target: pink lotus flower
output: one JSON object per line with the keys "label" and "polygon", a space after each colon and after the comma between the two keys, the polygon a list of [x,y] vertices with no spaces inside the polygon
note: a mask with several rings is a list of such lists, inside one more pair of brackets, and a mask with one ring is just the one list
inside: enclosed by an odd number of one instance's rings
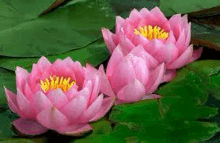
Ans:
{"label": "pink lotus flower", "polygon": [[153,56],[160,63],[166,63],[166,76],[167,74],[171,77],[168,79],[163,79],[166,81],[171,80],[176,73],[176,69],[180,68],[185,65],[199,58],[202,52],[202,48],[193,51],[193,46],[191,45],[189,46],[191,35],[191,23],[188,24],[187,15],[183,16],[182,18],[180,14],[173,15],[168,21],[159,8],[156,7],[150,11],[148,9],[144,8],[139,11],[135,9],[131,11],[129,18],[124,19],[119,16],[116,17],[116,34],[111,33],[108,29],[102,28],[102,33],[106,44],[111,54],[118,44],[122,45],[123,50],[131,51],[133,49],[138,45],[141,44],[147,52]]}
{"label": "pink lotus flower", "polygon": [[17,95],[5,88],[5,91],[9,107],[11,111],[18,114],[21,117],[13,122],[14,126],[21,132],[25,134],[35,135],[43,133],[50,129],[54,130],[62,134],[72,134],[70,135],[79,134],[93,129],[88,123],[99,119],[105,115],[114,103],[114,97],[104,97],[100,92],[101,81],[100,78],[100,72],[91,66],[87,64],[86,68],[81,66],[80,62],[73,62],[71,58],[69,57],[64,60],[57,59],[52,65],[45,57],[42,57],[37,64],[33,64],[32,72],[30,73],[20,67],[16,67],[16,75]]}
{"label": "pink lotus flower", "polygon": [[111,96],[109,97],[116,95],[117,99],[116,104],[134,102],[145,99],[149,99],[160,98],[160,95],[151,94],[157,89],[159,84],[161,83],[164,76],[165,71],[165,67],[164,63],[158,65],[157,60],[150,55],[143,49],[142,45],[137,46],[128,53],[122,50],[120,43],[113,52],[106,69],[106,75],[104,74],[104,70],[102,64],[99,69],[102,75],[102,82],[101,91],[105,94]]}

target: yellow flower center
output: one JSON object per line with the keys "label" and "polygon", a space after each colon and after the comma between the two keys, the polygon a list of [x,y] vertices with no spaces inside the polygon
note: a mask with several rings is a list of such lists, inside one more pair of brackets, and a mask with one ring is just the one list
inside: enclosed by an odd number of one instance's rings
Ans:
{"label": "yellow flower center", "polygon": [[161,29],[161,28],[157,26],[153,27],[150,25],[146,26],[146,25],[142,27],[140,25],[139,29],[136,29],[135,27],[134,31],[135,35],[140,35],[145,37],[149,39],[149,40],[156,39],[156,38],[159,39],[164,39],[168,38],[169,34],[169,33],[164,31],[164,29]]}
{"label": "yellow flower center", "polygon": [[70,83],[71,78],[70,77],[66,78],[61,77],[61,78],[57,76],[50,76],[49,80],[47,77],[45,80],[46,81],[40,80],[40,84],[43,91],[46,92],[50,89],[53,90],[60,88],[63,92],[65,92],[71,88],[75,83],[75,81],[73,81]]}

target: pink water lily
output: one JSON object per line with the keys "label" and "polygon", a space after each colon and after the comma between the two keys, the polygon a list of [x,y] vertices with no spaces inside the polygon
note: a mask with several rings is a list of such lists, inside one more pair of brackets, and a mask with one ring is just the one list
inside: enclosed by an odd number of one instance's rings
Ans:
{"label": "pink water lily", "polygon": [[13,124],[19,131],[25,134],[35,135],[44,133],[49,129],[54,130],[62,134],[74,135],[77,134],[92,130],[92,128],[88,123],[98,120],[108,112],[113,104],[114,100],[114,96],[106,96],[104,97],[102,93],[100,95],[101,77],[101,73],[90,65],[88,64],[83,68],[79,62],[73,62],[70,56],[63,60],[58,59],[52,64],[44,57],[42,57],[37,64],[33,64],[32,71],[29,73],[24,69],[20,67],[16,67],[16,77],[17,95],[5,88],[5,91],[9,107],[11,111],[18,114],[21,117],[13,122]]}
{"label": "pink water lily", "polygon": [[168,20],[160,10],[157,6],[150,11],[146,8],[144,8],[139,11],[135,9],[131,11],[131,12],[128,18],[124,19],[119,16],[116,17],[116,30],[115,35],[107,29],[102,28],[102,33],[106,44],[110,52],[112,53],[118,44],[122,45],[123,50],[131,51],[133,49],[138,45],[141,44],[146,51],[151,55],[160,63],[165,63],[166,67],[166,75],[170,77],[163,80],[167,81],[171,80],[176,73],[176,69],[180,68],[185,65],[199,58],[202,52],[202,48],[197,50],[193,50],[193,46],[189,45],[191,37],[191,23],[188,23],[187,15],[182,16],[179,14],[174,15]]}
{"label": "pink water lily", "polygon": [[152,94],[156,89],[157,91],[158,86],[162,81],[164,76],[165,70],[165,63],[159,64],[157,60],[145,51],[141,44],[131,50],[130,52],[124,51],[120,43],[113,52],[109,61],[106,71],[106,76],[104,70],[102,64],[99,69],[102,75],[102,80],[101,91],[105,94],[111,96],[109,97],[116,95],[117,99],[115,104],[127,103],[132,102],[136,102],[140,100],[160,98],[159,95]]}

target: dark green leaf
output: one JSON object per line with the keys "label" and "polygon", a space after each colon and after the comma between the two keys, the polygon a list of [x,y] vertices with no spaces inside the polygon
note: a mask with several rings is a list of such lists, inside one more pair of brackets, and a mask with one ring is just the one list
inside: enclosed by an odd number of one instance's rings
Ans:
{"label": "dark green leaf", "polygon": [[[101,63],[107,59],[109,55],[108,50],[102,40],[100,40],[87,46],[81,49],[71,51],[63,54],[51,56],[47,56],[48,59],[52,62],[59,58],[62,59],[64,59],[69,56],[75,61],[77,61],[81,62],[84,66],[86,62],[87,62],[95,66],[99,65]],[[40,59],[38,58],[9,58],[5,57],[5,58],[0,59],[0,66],[10,70],[15,70],[17,65],[29,70],[32,68],[32,64],[37,62]]]}
{"label": "dark green leaf", "polygon": [[1,140],[12,137],[12,136],[16,136],[16,134],[12,131],[11,127],[12,129],[12,121],[16,120],[18,117],[17,115],[13,113],[9,110],[9,109],[5,111],[1,111],[0,114],[0,140]]}
{"label": "dark green leaf", "polygon": [[5,106],[7,106],[7,102],[5,93],[4,88],[4,86],[9,89],[13,91],[15,91],[16,87],[15,89],[15,76],[14,72],[10,71],[0,68],[0,107]]}
{"label": "dark green leaf", "polygon": [[220,4],[219,0],[208,0],[210,1],[205,0],[201,1],[202,0],[184,0],[186,1],[180,0],[160,0],[160,9],[164,12],[166,16],[170,16],[174,14],[181,13],[188,13],[197,11],[210,8],[217,6],[219,6]]}
{"label": "dark green leaf", "polygon": [[[4,0],[0,1],[1,9],[4,13],[1,14],[0,21],[1,21],[0,26],[0,40],[1,38],[0,47],[0,55],[18,57],[38,57],[42,55],[49,55],[60,54],[74,49],[78,49],[83,47],[96,40],[101,37],[101,27],[112,28],[114,24],[115,18],[108,3],[106,1],[102,1],[92,0],[84,2],[77,2],[61,8],[59,8],[52,12],[39,17],[37,17],[37,13],[35,12],[38,7],[42,7],[44,3],[33,0],[26,2],[19,2],[15,3],[16,7],[9,2],[5,3]],[[36,7],[31,11],[34,6]]]}

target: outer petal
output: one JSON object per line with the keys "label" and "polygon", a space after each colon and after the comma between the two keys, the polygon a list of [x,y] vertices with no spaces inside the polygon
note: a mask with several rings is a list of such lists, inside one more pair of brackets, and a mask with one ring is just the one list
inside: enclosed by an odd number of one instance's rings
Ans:
{"label": "outer petal", "polygon": [[136,78],[135,80],[124,87],[117,93],[117,98],[120,100],[130,102],[135,102],[140,100],[145,94],[145,88]]}
{"label": "outer petal", "polygon": [[149,94],[153,93],[158,87],[158,86],[162,81],[164,76],[165,70],[165,64],[163,63],[156,68],[150,72],[150,76],[148,77],[150,77],[148,81],[148,83],[146,87],[146,93]]}
{"label": "outer petal", "polygon": [[124,55],[127,55],[131,50],[135,48],[135,46],[132,42],[132,41],[128,39],[124,34],[122,37],[121,35],[121,40],[119,44],[120,44],[122,50]]}
{"label": "outer petal", "polygon": [[134,56],[131,54],[127,55],[130,57],[130,62],[131,60],[136,76],[136,78],[145,86],[148,80],[149,74],[148,64],[147,61],[146,61],[141,57]]}
{"label": "outer petal", "polygon": [[37,117],[37,121],[45,127],[50,129],[54,129],[55,130],[60,127],[67,126],[69,124],[69,120],[67,119],[65,115],[63,115],[60,111],[55,108],[57,107],[53,107],[48,109],[46,109],[39,113],[38,113]]}
{"label": "outer petal", "polygon": [[166,43],[165,45],[156,51],[153,55],[158,61],[160,63],[164,62],[167,63],[173,62],[178,56],[178,50],[174,44],[172,43]]}
{"label": "outer petal", "polygon": [[35,93],[34,97],[34,101],[36,109],[38,113],[42,111],[47,108],[51,108],[52,107],[52,103],[51,102],[43,92],[39,91]]}
{"label": "outer petal", "polygon": [[35,118],[36,114],[36,113],[31,104],[29,100],[27,100],[27,99],[19,89],[17,89],[17,94],[16,99],[17,97],[17,103],[20,111],[22,115],[21,116],[21,117],[28,118]]}
{"label": "outer petal", "polygon": [[188,46],[189,45],[185,46],[186,39],[185,30],[181,30],[183,31],[181,32],[179,37],[176,43],[176,47],[178,48],[179,52],[179,53],[183,53],[185,51]]}
{"label": "outer petal", "polygon": [[173,70],[169,70],[167,69],[164,76],[163,81],[163,82],[167,82],[173,79],[176,75],[176,70],[175,69]]}
{"label": "outer petal", "polygon": [[14,121],[13,120],[13,125],[15,126],[17,130],[24,134],[33,135],[38,135],[46,132],[48,129],[44,127],[38,122],[33,120],[29,120],[24,118],[20,118],[18,119]]}
{"label": "outer petal", "polygon": [[33,93],[27,81],[26,81],[24,85],[24,88],[23,92],[26,98],[29,100],[33,97]]}
{"label": "outer petal", "polygon": [[158,7],[153,8],[150,12],[152,13],[150,14],[152,14],[156,17],[159,22],[158,25],[162,27],[167,31],[170,31],[170,26],[168,22],[168,21],[165,16],[160,10]]}
{"label": "outer petal", "polygon": [[154,99],[158,99],[162,97],[159,95],[154,94],[150,94],[145,96],[141,99],[143,100]]}
{"label": "outer petal", "polygon": [[50,61],[45,57],[43,56],[38,60],[37,64],[39,68],[41,71],[42,73],[43,71],[46,67],[52,66],[51,65]]}
{"label": "outer petal", "polygon": [[87,104],[86,99],[82,96],[77,96],[74,98],[59,110],[68,118],[70,122],[77,122],[77,118],[83,114],[87,106]]}
{"label": "outer petal", "polygon": [[73,124],[69,125],[65,128],[58,130],[59,133],[66,135],[76,135],[76,136],[89,131],[93,129],[92,128],[89,124]]}
{"label": "outer petal", "polygon": [[105,98],[103,101],[99,111],[98,112],[95,116],[95,117],[90,120],[89,122],[97,121],[98,120],[107,114],[107,113],[111,108],[112,107],[115,100],[115,97],[114,96],[110,96],[112,97]]}
{"label": "outer petal", "polygon": [[50,100],[54,106],[55,106],[59,109],[60,108],[68,102],[68,100],[66,96],[61,89],[58,88],[58,89],[50,91],[49,92],[47,96]]}
{"label": "outer petal", "polygon": [[193,50],[193,53],[191,58],[189,59],[188,63],[190,63],[196,60],[201,56],[203,49],[203,47],[201,47],[197,50]]}
{"label": "outer petal", "polygon": [[122,88],[129,83],[133,81],[136,77],[135,72],[133,68],[132,64],[129,59],[129,57],[127,57],[123,59],[114,70],[112,76],[112,78],[110,78],[111,85],[115,93],[116,93]]}
{"label": "outer petal", "polygon": [[8,103],[8,105],[11,111],[15,113],[19,113],[19,110],[17,105],[16,96],[15,94],[4,87],[6,96]]}
{"label": "outer petal", "polygon": [[102,28],[102,34],[107,47],[108,47],[109,50],[112,54],[113,51],[116,47],[116,43],[114,42],[115,40],[115,35],[108,30],[109,29]]}
{"label": "outer petal", "polygon": [[112,76],[112,74],[115,68],[121,61],[124,57],[124,56],[121,49],[120,45],[118,45],[112,54],[112,56],[111,56],[107,66],[107,68],[106,72],[108,77]]}
{"label": "outer petal", "polygon": [[116,16],[116,32],[117,34],[122,27],[123,27],[124,23],[125,20],[119,16]]}
{"label": "outer petal", "polygon": [[150,43],[144,46],[145,52],[146,50],[149,54],[153,55],[151,54],[154,54],[154,52],[163,47],[164,47],[164,44],[161,40],[157,39],[153,39]]}
{"label": "outer petal", "polygon": [[135,9],[134,9],[130,12],[129,19],[131,19],[135,24],[136,26],[137,22],[138,24],[140,20],[143,19],[142,15]]}
{"label": "outer petal", "polygon": [[79,122],[86,123],[93,118],[94,118],[94,117],[98,111],[99,111],[103,101],[103,94],[100,94],[99,96],[88,108],[80,118],[79,120],[81,121]]}
{"label": "outer petal", "polygon": [[193,46],[191,45],[186,49],[188,50],[184,50],[186,51],[181,55],[172,63],[168,65],[167,64],[167,69],[176,69],[181,67],[187,64],[187,63],[191,57],[193,52]]}
{"label": "outer petal", "polygon": [[17,88],[19,88],[22,92],[24,87],[25,82],[27,79],[27,78],[29,75],[28,71],[22,68],[17,66],[16,69],[15,74],[16,72],[16,84]]}
{"label": "outer petal", "polygon": [[103,65],[100,65],[99,70],[101,74],[101,85],[100,89],[103,94],[104,92],[104,94],[109,96],[114,97],[115,95],[112,89],[109,81],[106,75],[105,74],[104,70]]}
{"label": "outer petal", "polygon": [[181,15],[179,14],[177,14],[173,16],[169,19],[169,22],[171,26],[171,28],[173,32],[176,39],[178,39],[182,29],[182,22]]}
{"label": "outer petal", "polygon": [[142,57],[146,61],[148,62],[148,66],[149,68],[153,68],[157,66],[158,66],[158,61],[152,56],[146,52],[142,46],[143,45],[139,45],[131,51],[130,54],[132,54],[136,56]]}

